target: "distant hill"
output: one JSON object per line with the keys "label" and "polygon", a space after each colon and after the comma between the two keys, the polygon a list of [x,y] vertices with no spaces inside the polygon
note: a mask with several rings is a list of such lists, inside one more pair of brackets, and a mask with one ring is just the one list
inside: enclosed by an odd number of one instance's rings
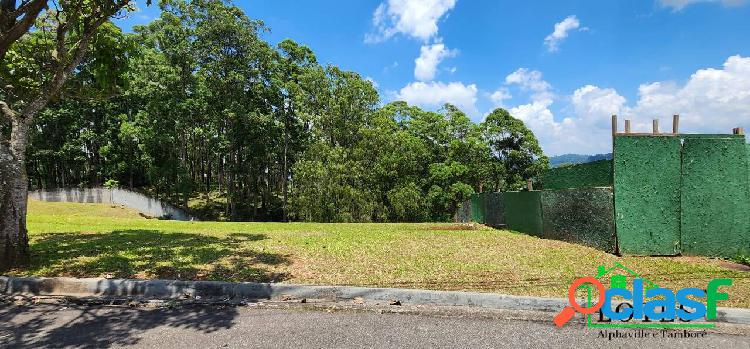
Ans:
{"label": "distant hill", "polygon": [[550,157],[550,167],[556,167],[567,164],[571,164],[586,163],[601,160],[612,160],[612,153],[608,153],[606,154],[585,155],[583,154],[566,154],[555,156]]}

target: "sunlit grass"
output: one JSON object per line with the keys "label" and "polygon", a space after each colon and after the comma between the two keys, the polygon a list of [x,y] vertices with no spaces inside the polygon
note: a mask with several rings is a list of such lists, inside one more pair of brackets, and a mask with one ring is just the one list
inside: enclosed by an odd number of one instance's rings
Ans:
{"label": "sunlit grass", "polygon": [[16,275],[188,279],[277,282],[482,291],[521,295],[564,297],[569,284],[575,277],[595,275],[598,265],[612,266],[616,261],[624,264],[660,286],[678,288],[690,286],[704,288],[711,278],[734,278],[734,286],[729,290],[730,300],[722,305],[750,307],[750,272],[728,268],[724,260],[692,257],[619,257],[583,246],[533,237],[518,233],[481,227],[474,230],[458,230],[464,227],[449,223],[391,224],[257,223],[203,222],[182,222],[144,219],[131,210],[106,205],[45,203],[31,201],[28,220],[33,258],[28,266],[11,272]]}

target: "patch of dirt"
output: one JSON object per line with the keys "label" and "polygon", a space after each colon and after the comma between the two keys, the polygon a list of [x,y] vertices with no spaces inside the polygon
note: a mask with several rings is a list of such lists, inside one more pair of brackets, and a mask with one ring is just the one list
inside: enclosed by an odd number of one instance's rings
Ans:
{"label": "patch of dirt", "polygon": [[720,265],[723,267],[734,270],[742,271],[746,272],[750,272],[750,266],[742,264],[732,262],[728,261],[722,261]]}
{"label": "patch of dirt", "polygon": [[464,224],[442,225],[435,226],[431,226],[426,228],[428,230],[454,231],[467,230],[476,230],[480,229],[478,224],[470,223],[466,223]]}

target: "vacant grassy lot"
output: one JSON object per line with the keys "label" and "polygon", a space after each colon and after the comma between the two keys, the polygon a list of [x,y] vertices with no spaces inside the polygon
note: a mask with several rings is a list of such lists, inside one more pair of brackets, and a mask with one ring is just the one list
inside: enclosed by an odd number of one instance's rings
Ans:
{"label": "vacant grassy lot", "polygon": [[522,295],[564,297],[569,284],[574,277],[594,275],[598,265],[612,266],[617,261],[663,287],[705,287],[709,279],[722,277],[735,279],[726,305],[750,307],[750,272],[736,269],[740,267],[717,259],[686,257],[618,257],[593,249],[563,242],[541,239],[513,232],[482,228],[468,230],[463,226],[445,223],[411,224],[224,223],[147,220],[130,210],[102,205],[31,202],[29,219],[32,259],[28,266],[12,271],[14,275],[190,279],[303,283],[484,291]]}

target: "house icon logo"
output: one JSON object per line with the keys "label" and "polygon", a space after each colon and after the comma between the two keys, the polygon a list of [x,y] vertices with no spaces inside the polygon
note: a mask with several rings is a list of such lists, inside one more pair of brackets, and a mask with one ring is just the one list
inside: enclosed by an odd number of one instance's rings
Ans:
{"label": "house icon logo", "polygon": [[[603,281],[605,277],[609,277],[610,284],[610,288],[627,288],[627,281],[628,277],[635,279],[643,279],[646,290],[659,287],[659,286],[638,274],[631,269],[618,262],[616,262],[613,267],[608,269],[602,265],[598,266],[597,270],[596,279]],[[585,286],[591,287],[589,284]]]}

